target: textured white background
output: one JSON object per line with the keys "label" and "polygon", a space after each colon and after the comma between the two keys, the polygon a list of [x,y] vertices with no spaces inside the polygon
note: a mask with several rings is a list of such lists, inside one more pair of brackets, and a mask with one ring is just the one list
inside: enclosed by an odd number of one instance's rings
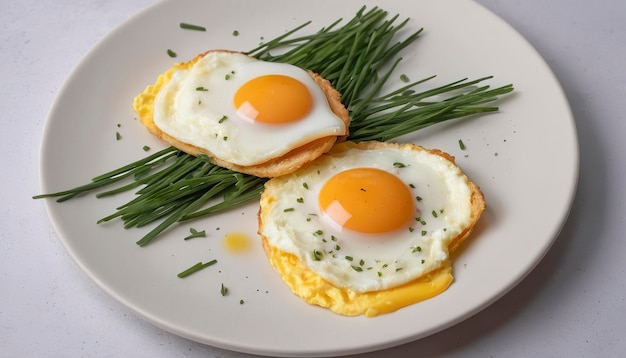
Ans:
{"label": "textured white background", "polygon": [[[624,235],[626,204],[626,159],[626,121],[623,106],[626,96],[626,3],[619,0],[581,1],[552,0],[512,1],[478,0],[484,5],[503,18],[525,36],[550,65],[561,83],[571,104],[578,128],[581,153],[581,173],[578,191],[570,217],[556,242],[545,258],[525,280],[504,297],[482,312],[458,325],[425,339],[385,351],[359,355],[363,357],[598,357],[620,357],[626,352],[626,241]],[[69,257],[50,225],[42,202],[29,198],[39,192],[38,153],[44,123],[48,110],[64,80],[88,49],[115,26],[155,1],[151,0],[19,1],[1,0],[0,23],[0,102],[2,187],[0,197],[0,355],[8,357],[103,357],[122,356],[145,357],[241,357],[246,356],[198,344],[167,333],[136,317],[92,282]]]}

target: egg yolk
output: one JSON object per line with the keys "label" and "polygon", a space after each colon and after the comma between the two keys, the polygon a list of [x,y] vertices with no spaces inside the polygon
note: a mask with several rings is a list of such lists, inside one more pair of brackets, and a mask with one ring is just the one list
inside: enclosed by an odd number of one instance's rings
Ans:
{"label": "egg yolk", "polygon": [[311,111],[313,104],[313,99],[308,87],[301,82],[289,76],[272,74],[257,77],[243,84],[237,91],[234,97],[234,104],[237,111],[245,117],[258,122],[269,124],[284,124],[297,121],[305,117]]}
{"label": "egg yolk", "polygon": [[321,189],[318,199],[321,210],[335,222],[344,228],[364,233],[383,233],[402,228],[414,213],[415,204],[410,189],[396,176],[383,170],[372,168],[357,168],[340,172],[328,180]]}

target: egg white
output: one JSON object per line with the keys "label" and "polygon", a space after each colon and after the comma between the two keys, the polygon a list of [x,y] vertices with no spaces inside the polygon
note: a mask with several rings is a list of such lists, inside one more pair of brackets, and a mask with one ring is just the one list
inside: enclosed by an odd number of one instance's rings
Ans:
{"label": "egg white", "polygon": [[[223,160],[235,164],[245,166],[258,164],[283,155],[295,148],[322,137],[345,134],[346,130],[344,122],[331,111],[324,93],[311,76],[301,68],[287,64],[260,61],[243,54],[217,51],[208,53],[188,69],[182,69],[175,72],[170,82],[159,91],[154,104],[154,123],[159,129],[178,140],[206,150]],[[313,98],[313,108],[304,119],[285,125],[271,125],[252,122],[239,116],[233,103],[234,94],[246,82],[256,77],[268,74],[279,74],[293,77],[307,86]]]}
{"label": "egg white", "polygon": [[[444,158],[411,145],[403,145],[392,148],[381,148],[365,150],[355,148],[331,152],[295,173],[268,182],[265,191],[272,198],[262,205],[260,234],[267,238],[269,244],[279,250],[293,254],[309,269],[334,285],[360,293],[393,288],[413,280],[442,266],[448,259],[448,244],[471,224],[471,192],[465,176],[457,166]],[[406,227],[384,234],[364,234],[340,228],[323,214],[318,205],[319,191],[327,180],[341,171],[363,167],[377,168],[394,174],[410,187],[415,197],[417,211],[414,218]]]}

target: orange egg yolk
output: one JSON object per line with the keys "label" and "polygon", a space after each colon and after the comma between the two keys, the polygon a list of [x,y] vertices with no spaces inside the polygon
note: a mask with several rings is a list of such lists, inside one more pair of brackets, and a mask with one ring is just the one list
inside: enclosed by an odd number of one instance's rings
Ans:
{"label": "orange egg yolk", "polygon": [[384,233],[404,227],[415,211],[415,205],[412,194],[407,185],[396,176],[383,170],[372,168],[357,168],[340,172],[328,180],[321,189],[318,199],[321,210],[336,223],[348,229],[364,233]]}
{"label": "orange egg yolk", "polygon": [[272,74],[257,77],[247,82],[238,89],[234,97],[234,103],[235,107],[240,114],[249,119],[259,122],[269,124],[284,124],[297,121],[305,117],[310,111],[313,105],[313,99],[308,87],[301,82],[289,76]]}

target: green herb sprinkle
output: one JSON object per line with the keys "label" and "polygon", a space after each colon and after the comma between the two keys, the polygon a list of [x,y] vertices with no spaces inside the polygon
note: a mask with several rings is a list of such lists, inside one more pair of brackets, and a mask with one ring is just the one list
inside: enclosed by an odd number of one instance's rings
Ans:
{"label": "green herb sprinkle", "polygon": [[206,31],[206,28],[202,26],[187,23],[182,22],[179,24],[180,28],[189,30],[202,31]]}

